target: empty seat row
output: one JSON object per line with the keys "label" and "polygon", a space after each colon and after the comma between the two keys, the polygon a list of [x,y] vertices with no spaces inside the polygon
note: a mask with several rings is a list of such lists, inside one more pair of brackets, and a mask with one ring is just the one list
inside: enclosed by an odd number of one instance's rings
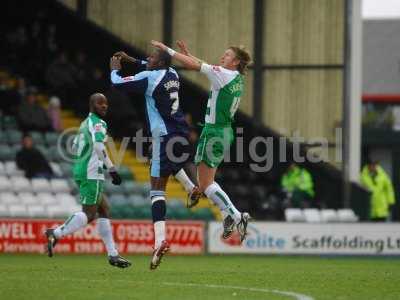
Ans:
{"label": "empty seat row", "polygon": [[78,204],[64,205],[48,205],[48,206],[37,204],[30,205],[20,204],[9,204],[11,205],[4,204],[0,204],[0,217],[44,217],[49,218],[60,217],[64,218],[81,209]]}
{"label": "empty seat row", "polygon": [[149,196],[150,188],[149,184],[144,184],[136,182],[130,181],[123,181],[121,185],[119,186],[113,185],[111,181],[107,180],[104,184],[104,192],[107,194],[111,195],[113,194],[124,193],[128,195],[134,194],[141,195],[145,197]]}
{"label": "empty seat row", "polygon": [[[24,175],[24,171],[18,168],[18,167],[15,161],[9,161],[1,162],[0,160],[0,175],[15,176],[22,176]],[[72,172],[65,171],[67,168],[71,170],[71,166],[68,164],[59,164],[54,162],[50,162],[50,165],[53,171],[56,176],[64,176],[64,175],[68,177]]]}
{"label": "empty seat row", "polygon": [[357,215],[350,209],[340,209],[336,210],[332,209],[324,209],[320,210],[316,209],[305,209],[303,210],[299,209],[289,208],[285,210],[285,215],[286,221],[291,222],[307,222],[314,223],[325,222],[323,223],[332,222],[357,222],[359,219]]}
{"label": "empty seat row", "polygon": [[41,192],[41,193],[34,194],[30,192],[21,192],[17,194],[15,193],[6,192],[4,193],[0,193],[0,204],[10,205],[14,204],[33,205],[71,205],[77,203],[77,199],[70,194],[66,193],[58,193],[54,194]]}
{"label": "empty seat row", "polygon": [[43,178],[35,178],[30,180],[25,177],[19,176],[12,177],[0,176],[0,192],[14,191],[15,192],[37,192],[35,193],[44,192],[62,193],[61,192],[67,193],[71,192],[71,188],[68,183],[68,180],[59,178],[53,179],[48,180]]}
{"label": "empty seat row", "polygon": [[[122,205],[131,204],[134,206],[146,206],[150,207],[151,206],[151,202],[149,198],[149,196],[145,196],[136,194],[126,196],[123,194],[113,194],[108,197],[108,199],[111,205]],[[168,207],[173,208],[178,208],[185,207],[184,201],[180,200],[182,199],[177,199],[171,198],[166,201]]]}
{"label": "empty seat row", "polygon": [[[57,144],[59,136],[59,134],[54,132],[47,132],[44,134],[40,133],[42,132],[38,132],[32,131],[34,132],[29,132],[29,134],[32,138],[33,141],[35,145],[44,145],[46,144],[50,146],[55,145]],[[0,130],[0,143],[4,144],[8,143],[12,145],[20,143],[22,138],[23,134],[21,131],[14,129],[10,129],[4,131]]]}

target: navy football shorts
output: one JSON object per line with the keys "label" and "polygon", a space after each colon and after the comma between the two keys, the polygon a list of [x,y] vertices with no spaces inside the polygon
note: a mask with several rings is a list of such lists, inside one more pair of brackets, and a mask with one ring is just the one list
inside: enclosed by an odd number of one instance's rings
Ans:
{"label": "navy football shorts", "polygon": [[150,173],[152,177],[166,177],[171,175],[175,175],[179,170],[183,168],[190,158],[190,148],[188,139],[186,135],[180,134],[169,134],[164,136],[158,137],[153,137],[152,142],[152,152],[151,162]]}

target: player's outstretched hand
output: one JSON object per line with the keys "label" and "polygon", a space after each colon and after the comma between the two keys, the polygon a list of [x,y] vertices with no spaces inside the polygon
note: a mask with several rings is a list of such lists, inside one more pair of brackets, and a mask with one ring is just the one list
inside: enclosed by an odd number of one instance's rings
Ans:
{"label": "player's outstretched hand", "polygon": [[121,185],[122,181],[122,179],[115,169],[113,168],[111,169],[110,169],[109,173],[112,179],[112,184],[117,185]]}
{"label": "player's outstretched hand", "polygon": [[113,70],[120,70],[121,68],[121,57],[114,56],[110,58],[110,69]]}
{"label": "player's outstretched hand", "polygon": [[183,40],[178,40],[176,43],[179,48],[181,53],[185,55],[189,55],[189,52],[186,42],[182,41]]}
{"label": "player's outstretched hand", "polygon": [[167,48],[167,46],[161,42],[155,40],[151,40],[151,45],[161,50],[165,51]]}

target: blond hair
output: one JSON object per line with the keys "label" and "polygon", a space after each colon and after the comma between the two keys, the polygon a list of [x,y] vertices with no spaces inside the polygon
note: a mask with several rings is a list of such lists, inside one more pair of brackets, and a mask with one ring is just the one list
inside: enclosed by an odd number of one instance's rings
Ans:
{"label": "blond hair", "polygon": [[250,64],[251,60],[250,54],[247,51],[243,45],[239,45],[241,46],[231,46],[227,49],[230,49],[235,53],[236,57],[239,61],[239,65],[237,67],[239,73],[244,74],[246,73],[247,67]]}

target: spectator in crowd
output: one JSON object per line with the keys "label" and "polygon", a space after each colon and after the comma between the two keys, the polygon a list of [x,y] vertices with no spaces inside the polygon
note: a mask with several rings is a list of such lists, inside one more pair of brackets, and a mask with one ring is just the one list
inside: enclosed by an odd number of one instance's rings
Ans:
{"label": "spectator in crowd", "polygon": [[17,152],[16,157],[16,163],[18,167],[24,171],[27,178],[50,178],[53,176],[53,172],[51,168],[49,163],[41,152],[33,146],[33,139],[27,135],[22,138],[22,148]]}
{"label": "spectator in crowd", "polygon": [[30,89],[27,93],[26,99],[22,103],[19,107],[18,110],[17,116],[21,130],[25,132],[30,131],[47,131],[51,130],[51,123],[46,111],[42,107],[35,102],[37,101],[36,90]]}
{"label": "spectator in crowd", "polygon": [[75,68],[69,61],[66,53],[62,52],[49,66],[46,72],[46,81],[49,86],[52,93],[59,95],[62,101],[63,106],[67,105],[71,105],[74,98],[74,92],[77,86],[77,82],[75,76]]}
{"label": "spectator in crowd", "polygon": [[62,131],[61,118],[61,105],[60,100],[57,96],[52,96],[50,99],[49,103],[48,110],[47,109],[48,116],[51,122],[52,129],[57,132],[61,132]]}
{"label": "spectator in crowd", "polygon": [[87,57],[84,51],[78,51],[76,55],[75,61],[74,63],[75,73],[75,77],[78,82],[79,85],[84,84],[86,84],[90,75],[90,70],[89,65],[87,61]]}
{"label": "spectator in crowd", "polygon": [[18,107],[22,100],[26,94],[27,89],[26,88],[25,80],[22,78],[20,78],[16,81],[7,79],[9,80],[0,79],[0,108],[5,115],[15,115]]}
{"label": "spectator in crowd", "polygon": [[361,174],[361,184],[367,189],[371,192],[371,198],[370,202],[371,206],[370,215],[371,220],[376,221],[384,221],[388,218],[391,207],[395,202],[395,197],[393,187],[391,180],[388,175],[380,165],[375,161],[370,160],[363,168]]}
{"label": "spectator in crowd", "polygon": [[303,208],[307,208],[312,206],[312,200],[315,194],[312,176],[305,168],[302,168],[295,163],[292,163],[287,170],[283,175],[281,179],[281,188],[285,194],[286,198],[285,200],[284,207]]}

